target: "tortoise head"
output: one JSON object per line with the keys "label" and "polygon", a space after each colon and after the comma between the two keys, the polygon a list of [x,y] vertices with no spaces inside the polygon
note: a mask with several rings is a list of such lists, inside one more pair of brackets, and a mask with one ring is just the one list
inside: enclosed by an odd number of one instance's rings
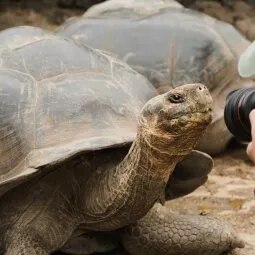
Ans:
{"label": "tortoise head", "polygon": [[143,133],[146,134],[156,136],[158,141],[160,136],[169,138],[171,140],[178,142],[176,146],[184,149],[194,147],[197,142],[204,132],[210,123],[212,118],[212,98],[207,88],[202,84],[187,84],[171,90],[164,94],[155,97],[148,101],[143,108],[139,119],[139,123]]}

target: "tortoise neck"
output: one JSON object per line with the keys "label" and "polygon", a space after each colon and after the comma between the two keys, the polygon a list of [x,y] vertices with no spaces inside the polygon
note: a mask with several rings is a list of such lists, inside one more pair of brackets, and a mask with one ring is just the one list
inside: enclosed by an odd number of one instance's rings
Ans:
{"label": "tortoise neck", "polygon": [[161,182],[167,183],[169,176],[174,169],[175,165],[182,159],[184,154],[186,155],[188,153],[183,151],[182,154],[178,153],[175,149],[174,143],[175,143],[174,137],[164,136],[159,135],[151,133],[147,133],[140,131],[137,135],[136,139],[132,145],[128,154],[124,160],[119,164],[120,171],[129,172],[133,175],[138,177],[142,176],[142,180],[148,181],[148,179]]}
{"label": "tortoise neck", "polygon": [[145,215],[157,200],[161,199],[164,194],[165,187],[170,174],[174,169],[175,165],[183,158],[183,155],[174,155],[169,153],[173,150],[173,143],[172,139],[161,138],[151,135],[145,135],[139,130],[136,138],[125,158],[116,166],[106,170],[102,175],[95,175],[89,182],[86,191],[90,196],[86,198],[84,211],[89,212],[89,221],[93,222],[96,219],[100,219],[100,224],[95,223],[93,227],[90,223],[90,228],[97,230],[113,230],[134,222]]}

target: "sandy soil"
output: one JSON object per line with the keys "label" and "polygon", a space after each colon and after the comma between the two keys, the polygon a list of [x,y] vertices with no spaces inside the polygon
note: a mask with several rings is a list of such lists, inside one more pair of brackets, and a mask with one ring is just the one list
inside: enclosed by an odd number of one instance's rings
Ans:
{"label": "sandy soil", "polygon": [[[245,153],[245,149],[233,149],[227,151],[225,154],[215,158],[215,165],[207,183],[189,196],[167,203],[170,207],[185,213],[213,214],[230,222],[231,222],[246,242],[246,248],[235,253],[241,255],[255,255],[255,201],[254,197],[255,179],[255,167],[248,159]],[[73,9],[60,8],[53,4],[49,5],[49,2],[38,5],[39,1],[27,1],[30,2],[14,1],[0,1],[0,30],[10,27],[20,25],[33,25],[48,29],[53,30],[65,20],[71,16],[83,14],[84,9],[73,8]],[[215,1],[197,1],[189,7],[204,12],[214,17],[231,23],[242,33],[251,40],[255,39],[255,7],[247,4],[243,1],[222,1],[226,4],[223,5]],[[11,4],[5,4],[11,2]]]}

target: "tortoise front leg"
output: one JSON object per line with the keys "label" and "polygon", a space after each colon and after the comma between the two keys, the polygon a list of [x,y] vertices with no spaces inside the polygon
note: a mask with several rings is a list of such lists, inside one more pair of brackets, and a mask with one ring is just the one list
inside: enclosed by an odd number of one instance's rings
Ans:
{"label": "tortoise front leg", "polygon": [[167,183],[165,191],[165,200],[171,200],[189,194],[201,186],[206,182],[208,178],[208,174],[209,174],[213,167],[213,160],[210,155],[199,151],[193,150],[190,154],[185,157],[182,161],[177,164]]}
{"label": "tortoise front leg", "polygon": [[166,255],[218,255],[232,250],[236,248],[243,248],[244,244],[237,236],[231,226],[224,223],[217,219],[208,216],[190,215],[181,215],[171,212],[170,209],[158,204],[156,204],[149,212],[146,216],[133,225],[127,227],[123,230],[122,237],[122,241],[123,245],[128,252],[133,255],[159,255],[157,254]]}

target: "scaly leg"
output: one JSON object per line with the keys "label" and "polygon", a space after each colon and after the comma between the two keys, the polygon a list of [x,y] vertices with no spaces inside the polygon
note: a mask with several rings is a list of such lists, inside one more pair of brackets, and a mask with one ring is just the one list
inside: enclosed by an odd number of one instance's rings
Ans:
{"label": "scaly leg", "polygon": [[146,216],[133,225],[127,227],[123,230],[122,241],[123,245],[128,252],[133,255],[159,255],[218,255],[231,250],[244,247],[244,243],[237,237],[233,228],[217,219],[211,217],[195,215],[181,215],[173,213],[171,210],[157,203],[149,212]]}
{"label": "scaly leg", "polygon": [[184,196],[191,193],[206,182],[208,178],[208,175],[212,169],[213,165],[213,160],[210,155],[199,151],[193,150],[190,154],[185,157],[182,161],[177,164],[167,183],[165,191],[165,200],[169,200]]}

